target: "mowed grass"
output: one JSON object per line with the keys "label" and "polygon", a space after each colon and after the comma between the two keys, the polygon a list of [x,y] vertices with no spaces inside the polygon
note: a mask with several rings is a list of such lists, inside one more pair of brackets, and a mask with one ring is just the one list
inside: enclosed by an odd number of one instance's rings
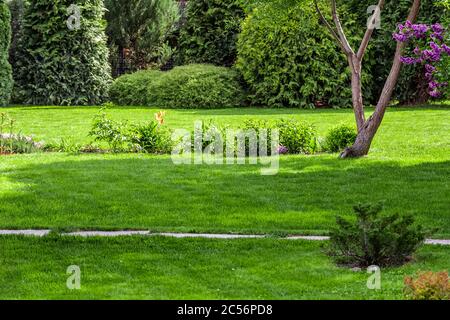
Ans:
{"label": "mowed grass", "polygon": [[[45,153],[2,157],[0,161],[0,228],[103,229],[149,229],[155,231],[173,231],[282,234],[326,234],[334,224],[336,215],[352,216],[352,206],[359,202],[385,201],[386,212],[412,213],[423,226],[440,228],[435,237],[450,237],[450,147],[449,132],[450,108],[437,106],[417,109],[400,108],[389,110],[369,156],[363,159],[340,161],[336,155],[288,156],[281,158],[279,174],[272,176],[261,176],[260,171],[261,165],[230,165],[226,166],[192,165],[175,166],[169,156],[154,156],[138,154],[103,155],[78,155]],[[306,120],[316,125],[321,136],[338,122],[353,123],[352,110],[232,109],[218,110],[168,110],[166,123],[173,128],[179,127],[190,128],[195,120],[214,118],[220,123],[236,126],[249,118],[293,118]],[[3,109],[16,118],[22,131],[48,141],[63,137],[79,142],[89,142],[88,133],[92,116],[96,114],[97,108],[14,107]],[[135,122],[152,119],[155,110],[140,108],[116,108],[108,111],[114,118]]]}
{"label": "mowed grass", "polygon": [[[153,238],[133,237],[109,239],[91,238],[86,239],[66,237],[39,238],[13,237],[0,237],[0,299],[403,299],[403,280],[406,275],[413,275],[420,270],[447,271],[450,247],[424,246],[415,257],[415,262],[396,269],[381,269],[381,290],[369,290],[366,284],[370,275],[364,270],[357,272],[335,266],[323,252],[320,243],[271,239],[245,240],[224,240]],[[69,265],[78,265],[81,271],[81,290],[69,290],[66,286],[68,275],[66,271]]]}

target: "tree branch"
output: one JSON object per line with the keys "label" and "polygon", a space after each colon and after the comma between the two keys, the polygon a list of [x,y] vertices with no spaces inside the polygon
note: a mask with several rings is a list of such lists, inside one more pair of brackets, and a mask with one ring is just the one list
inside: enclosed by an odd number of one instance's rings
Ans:
{"label": "tree branch", "polygon": [[[376,131],[380,125],[385,113],[387,107],[391,99],[394,90],[398,80],[402,64],[400,59],[406,46],[406,42],[398,42],[397,45],[393,65],[382,92],[374,112],[370,118],[367,121],[365,125],[367,127],[371,127],[372,130]],[[419,13],[420,8],[421,0],[415,0],[411,8],[409,15],[407,19],[413,23],[415,22]]]}
{"label": "tree branch", "polygon": [[330,32],[333,37],[344,52],[345,52],[345,50],[344,46],[335,30],[332,27],[323,14],[318,5],[317,0],[314,0],[315,7],[318,14],[320,18],[323,23],[327,28]]}
{"label": "tree branch", "polygon": [[[365,34],[358,51],[357,56],[361,62],[367,49],[369,43],[374,31],[374,29],[368,27]],[[384,7],[385,1],[386,0],[379,0],[378,6],[378,10],[382,11]],[[370,21],[373,25],[374,21],[374,20]]]}
{"label": "tree branch", "polygon": [[332,14],[333,20],[335,24],[337,29],[337,33],[340,39],[345,51],[347,55],[353,55],[355,54],[349,43],[347,39],[338,15],[337,10],[336,0],[331,0]]}

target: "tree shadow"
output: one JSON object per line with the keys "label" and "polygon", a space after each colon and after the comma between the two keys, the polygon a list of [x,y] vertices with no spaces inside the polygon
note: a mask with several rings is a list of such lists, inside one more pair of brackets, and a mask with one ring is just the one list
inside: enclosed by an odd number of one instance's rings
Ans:
{"label": "tree shadow", "polygon": [[168,156],[116,155],[81,155],[77,156],[59,155],[55,158],[46,156],[42,162],[37,157],[23,165],[4,166],[2,174],[4,190],[0,192],[0,227],[19,228],[29,227],[99,229],[148,229],[162,231],[291,233],[324,234],[334,225],[336,215],[352,216],[352,206],[360,202],[385,201],[386,212],[411,213],[427,227],[440,227],[440,234],[450,235],[450,206],[449,195],[450,161],[421,163],[408,165],[393,161],[376,161],[368,159],[340,161],[330,156],[295,156],[283,158],[280,164],[280,172],[273,176],[261,176],[260,165],[174,165]]}

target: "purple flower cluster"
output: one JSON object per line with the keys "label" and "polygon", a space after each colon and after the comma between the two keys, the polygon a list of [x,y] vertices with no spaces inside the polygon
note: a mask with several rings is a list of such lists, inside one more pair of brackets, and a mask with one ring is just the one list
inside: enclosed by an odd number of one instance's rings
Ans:
{"label": "purple flower cluster", "polygon": [[283,155],[283,154],[287,154],[289,152],[288,148],[282,145],[281,144],[278,148],[278,154]]}
{"label": "purple flower cluster", "polygon": [[448,82],[443,82],[439,83],[435,78],[435,75],[438,71],[436,67],[432,64],[440,62],[444,54],[450,56],[450,47],[444,43],[444,36],[446,31],[444,27],[438,23],[429,26],[424,24],[412,24],[409,20],[403,25],[401,24],[398,26],[399,32],[393,34],[393,38],[398,42],[406,42],[416,38],[418,40],[423,39],[428,41],[427,48],[422,50],[417,46],[413,51],[414,57],[401,57],[401,62],[405,64],[410,65],[421,63],[425,63],[425,77],[428,82],[429,94],[433,97],[437,97],[441,96],[440,88],[448,86]]}

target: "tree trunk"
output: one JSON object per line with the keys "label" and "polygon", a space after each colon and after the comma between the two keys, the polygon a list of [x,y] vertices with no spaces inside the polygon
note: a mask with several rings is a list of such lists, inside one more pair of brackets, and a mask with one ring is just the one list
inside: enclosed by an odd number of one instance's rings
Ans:
{"label": "tree trunk", "polygon": [[[366,121],[360,129],[358,128],[358,134],[355,142],[352,146],[347,148],[341,153],[340,158],[359,157],[367,155],[374,137],[383,119],[387,107],[390,102],[392,95],[398,80],[402,64],[400,60],[404,49],[406,46],[406,42],[398,42],[392,67],[374,112],[370,118]],[[414,0],[414,2],[409,13],[408,20],[414,23],[418,15],[420,7],[421,0]],[[350,65],[353,74],[353,65]],[[355,116],[358,117],[358,116],[355,110]]]}
{"label": "tree trunk", "polygon": [[353,55],[348,57],[350,67],[351,67],[352,76],[351,80],[352,94],[352,100],[353,106],[358,132],[362,129],[365,122],[364,108],[363,104],[362,89],[362,82],[361,75],[362,67],[361,62],[356,55]]}

